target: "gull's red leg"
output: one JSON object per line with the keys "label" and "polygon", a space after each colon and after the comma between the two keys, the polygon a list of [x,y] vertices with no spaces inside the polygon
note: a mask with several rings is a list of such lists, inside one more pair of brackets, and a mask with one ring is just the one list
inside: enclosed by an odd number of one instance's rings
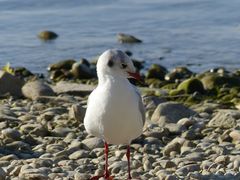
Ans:
{"label": "gull's red leg", "polygon": [[130,164],[130,145],[128,145],[127,148],[127,153],[126,154],[128,162],[128,179],[132,179],[131,174],[130,170],[131,172]]}
{"label": "gull's red leg", "polygon": [[104,145],[105,147],[105,171],[104,175],[96,176],[93,177],[89,180],[97,180],[101,178],[102,177],[103,177],[107,180],[112,180],[113,178],[112,176],[111,178],[108,168],[108,156],[109,148],[108,150],[108,145],[105,141]]}
{"label": "gull's red leg", "polygon": [[105,144],[105,172],[104,176],[107,180],[109,178],[110,174],[108,168],[108,156],[109,148],[108,150],[108,145],[105,141],[104,146]]}

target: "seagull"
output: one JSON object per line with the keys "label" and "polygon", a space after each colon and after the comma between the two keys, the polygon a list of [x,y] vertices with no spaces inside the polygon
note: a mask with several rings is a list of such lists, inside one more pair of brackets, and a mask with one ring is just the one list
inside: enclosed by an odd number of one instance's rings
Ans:
{"label": "seagull", "polygon": [[108,169],[108,144],[121,145],[119,144],[127,145],[127,150],[126,155],[128,163],[128,179],[132,179],[130,169],[130,145],[132,140],[138,137],[142,134],[143,128],[145,121],[145,110],[143,105],[141,96],[137,88],[128,81],[128,78],[140,79],[140,75],[137,73],[132,61],[125,53],[120,50],[114,49],[108,49],[99,58],[97,64],[98,85],[89,96],[88,100],[86,113],[84,119],[84,125],[87,132],[92,135],[100,138],[104,140],[105,154],[105,171],[104,175],[96,176],[92,177],[91,180],[97,180],[103,177],[108,180],[113,179]]}

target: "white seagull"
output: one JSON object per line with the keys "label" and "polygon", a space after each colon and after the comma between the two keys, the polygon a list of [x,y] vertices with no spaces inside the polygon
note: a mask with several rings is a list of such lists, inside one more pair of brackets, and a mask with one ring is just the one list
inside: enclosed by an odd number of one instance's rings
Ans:
{"label": "white seagull", "polygon": [[128,80],[128,78],[140,79],[140,76],[136,71],[132,61],[126,54],[119,50],[111,49],[104,52],[99,58],[97,64],[98,87],[90,94],[88,101],[87,109],[84,120],[84,124],[86,131],[90,134],[103,139],[105,146],[105,175],[92,177],[91,180],[96,180],[102,177],[108,180],[113,178],[110,175],[108,168],[108,144],[114,144],[116,145],[123,144],[127,145],[127,152],[126,154],[128,162],[128,179],[131,179],[130,166],[130,145],[131,141],[141,135],[145,121],[145,111],[140,94],[136,87],[131,84]]}

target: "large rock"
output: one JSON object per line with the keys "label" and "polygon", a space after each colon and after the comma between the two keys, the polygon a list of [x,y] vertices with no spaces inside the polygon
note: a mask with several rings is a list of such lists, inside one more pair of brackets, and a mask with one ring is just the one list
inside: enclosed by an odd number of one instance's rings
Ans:
{"label": "large rock", "polygon": [[59,82],[54,86],[52,86],[53,89],[55,93],[60,94],[67,94],[80,96],[84,96],[91,93],[94,90],[95,86],[91,85],[82,84],[76,83],[72,83],[65,81],[61,81]]}
{"label": "large rock", "polygon": [[[135,59],[131,59],[136,69],[139,71],[144,68],[144,64],[143,66],[144,62],[145,61],[140,61]],[[129,55],[128,53],[127,55]]]}
{"label": "large rock", "polygon": [[237,119],[240,119],[240,110],[228,110],[220,109],[209,122],[208,125],[209,127],[213,127],[228,128],[232,128],[236,126],[237,124]]}
{"label": "large rock", "polygon": [[22,78],[26,78],[27,77],[35,75],[30,71],[24,67],[16,67],[15,66],[14,71],[15,76]]}
{"label": "large rock", "polygon": [[206,90],[210,90],[217,87],[221,86],[225,83],[223,79],[223,78],[218,75],[214,73],[208,73],[204,75],[203,76],[201,79],[202,84],[203,82],[204,87]]}
{"label": "large rock", "polygon": [[224,85],[228,85],[226,86],[231,87],[237,86],[238,88],[240,84],[240,78],[238,77],[226,76],[228,75],[222,76],[216,73],[206,73],[198,76],[203,84],[203,85],[206,90],[211,90],[215,88],[220,88]]}
{"label": "large rock", "polygon": [[143,41],[131,35],[122,33],[118,33],[117,36],[118,41],[122,43],[140,43]]}
{"label": "large rock", "polygon": [[193,72],[192,72],[188,69],[185,67],[177,67],[174,69],[169,73],[165,76],[165,80],[173,82],[178,81],[181,79],[183,79],[190,78],[193,74]]}
{"label": "large rock", "polygon": [[24,81],[6,72],[0,70],[0,96],[2,95],[9,94],[13,96],[22,96],[22,94],[21,89],[24,84]]}
{"label": "large rock", "polygon": [[48,71],[58,70],[62,69],[69,70],[73,67],[72,66],[76,61],[72,59],[68,59],[66,60],[62,60],[60,61],[49,65],[47,69],[48,69]]}
{"label": "large rock", "polygon": [[164,80],[164,78],[167,72],[167,69],[166,68],[162,66],[157,64],[153,64],[146,73],[146,78],[156,78],[162,80]]}
{"label": "large rock", "polygon": [[72,78],[72,75],[69,70],[59,69],[61,70],[57,70],[51,71],[49,75],[50,79],[54,81],[55,82],[57,82],[63,80]]}
{"label": "large rock", "polygon": [[85,62],[87,61],[82,60],[82,61],[74,63],[72,66],[71,72],[75,78],[82,79],[88,79],[96,77],[94,75],[94,74],[90,68],[89,65],[88,66]]}
{"label": "large rock", "polygon": [[196,112],[183,105],[179,103],[173,102],[166,102],[158,105],[158,106],[155,110],[151,118],[152,121],[156,122],[160,125],[164,125],[167,123],[176,123],[181,119],[187,117],[193,116]]}
{"label": "large rock", "polygon": [[181,83],[178,85],[177,90],[182,91],[183,91],[188,94],[191,94],[195,92],[204,93],[204,88],[202,82],[196,78],[192,78],[185,80]]}
{"label": "large rock", "polygon": [[52,40],[57,38],[58,36],[59,35],[52,31],[43,31],[38,34],[39,39],[46,41],[47,40]]}
{"label": "large rock", "polygon": [[22,92],[24,96],[30,99],[34,100],[41,96],[53,96],[55,95],[51,87],[44,83],[40,81],[33,81],[31,82],[27,82],[22,88]]}

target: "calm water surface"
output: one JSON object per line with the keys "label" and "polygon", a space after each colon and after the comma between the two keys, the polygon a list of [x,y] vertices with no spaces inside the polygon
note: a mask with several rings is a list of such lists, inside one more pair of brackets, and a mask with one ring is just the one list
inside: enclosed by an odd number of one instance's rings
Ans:
{"label": "calm water surface", "polygon": [[[159,63],[170,69],[176,66],[188,65],[191,70],[198,72],[214,67],[223,66],[231,70],[240,68],[240,0],[176,0],[73,0],[69,1],[65,0],[43,0],[39,1],[35,0],[0,0],[0,67],[9,62],[14,66],[24,66],[36,73],[45,73],[48,64],[62,59],[73,58],[77,60],[83,57],[91,59],[105,50],[111,48],[118,48],[124,50],[129,50],[133,52],[135,58],[146,61],[146,67],[152,63]],[[128,33],[136,36],[145,42],[137,45],[127,45],[119,44],[116,39],[116,32]],[[36,36],[41,30],[50,30],[54,31],[60,35],[58,39],[50,43],[43,43]],[[165,58],[159,61],[159,57]]]}

